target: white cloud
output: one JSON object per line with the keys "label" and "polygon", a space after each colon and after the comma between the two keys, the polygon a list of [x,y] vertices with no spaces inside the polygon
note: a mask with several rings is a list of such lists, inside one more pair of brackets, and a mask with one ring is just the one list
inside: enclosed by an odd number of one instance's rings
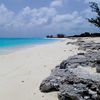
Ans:
{"label": "white cloud", "polygon": [[63,0],[55,0],[51,2],[50,6],[53,7],[61,7],[63,4]]}
{"label": "white cloud", "polygon": [[4,4],[1,4],[0,7],[0,26],[4,26],[10,23],[12,20],[14,16],[14,12],[10,11],[6,8]]}
{"label": "white cloud", "polygon": [[14,28],[22,28],[20,27],[24,28],[22,27],[30,28],[36,26],[44,25],[47,24],[50,19],[52,19],[52,17],[56,15],[57,12],[56,12],[55,8],[44,7],[37,9],[32,9],[29,7],[25,7],[22,11],[17,14],[15,14],[17,15],[13,17],[12,20],[8,25],[10,28],[10,26]]}
{"label": "white cloud", "polygon": [[3,27],[7,30],[12,30],[10,31],[14,30],[16,33],[16,31],[24,33],[25,32],[31,33],[35,32],[41,34],[40,32],[43,32],[49,34],[47,33],[53,32],[57,32],[55,33],[61,32],[65,32],[69,31],[70,33],[73,29],[78,28],[82,27],[81,28],[85,27],[85,28],[87,27],[88,28],[89,26],[85,20],[82,16],[85,15],[89,14],[90,16],[90,10],[87,10],[89,9],[83,11],[81,15],[80,14],[79,12],[75,11],[71,13],[62,13],[64,14],[59,13],[59,11],[55,8],[57,7],[61,7],[63,4],[63,0],[56,0],[52,1],[48,7],[34,8],[33,9],[27,6],[17,13],[15,13],[15,12],[8,9],[5,5],[1,4],[0,7],[0,28]]}
{"label": "white cloud", "polygon": [[53,22],[56,23],[71,22],[69,21],[76,20],[74,19],[78,17],[78,12],[74,12],[71,14],[67,14],[57,15],[53,18]]}
{"label": "white cloud", "polygon": [[88,8],[83,11],[81,12],[83,13],[81,13],[84,18],[89,18],[97,16],[96,15],[96,13],[91,11],[91,8]]}
{"label": "white cloud", "polygon": [[[68,32],[72,32],[72,30],[76,28],[81,26],[84,27],[85,23],[86,22],[84,18],[80,16],[78,12],[74,11],[76,12],[74,12],[70,14],[56,15],[53,19],[53,21],[51,27],[56,27],[56,30],[59,30],[56,32],[64,31]],[[76,31],[77,31],[77,30],[76,29]]]}

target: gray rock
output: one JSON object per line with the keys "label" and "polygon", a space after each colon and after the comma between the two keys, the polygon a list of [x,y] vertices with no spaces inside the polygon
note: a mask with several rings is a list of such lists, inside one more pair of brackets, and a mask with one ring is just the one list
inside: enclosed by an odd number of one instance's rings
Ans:
{"label": "gray rock", "polygon": [[77,42],[67,43],[68,44],[78,45],[80,50],[84,50],[88,51],[85,53],[79,53],[76,55],[72,56],[67,59],[63,61],[62,61],[60,65],[56,66],[56,68],[52,70],[50,76],[43,80],[40,86],[40,91],[42,92],[46,92],[59,91],[59,92],[58,96],[59,100],[100,100],[100,74],[94,73],[89,72],[91,71],[85,70],[85,67],[96,67],[97,65],[96,60],[99,60],[100,58],[100,43],[93,43],[95,42],[85,43],[84,41],[78,40]]}
{"label": "gray rock", "polygon": [[59,84],[58,80],[54,77],[49,77],[43,81],[40,86],[40,88],[41,92],[45,92],[58,91],[59,89]]}
{"label": "gray rock", "polygon": [[40,84],[40,88],[41,92],[47,92],[54,91],[58,91],[61,84],[62,79],[64,78],[64,79],[70,76],[74,76],[71,74],[73,73],[65,69],[61,69],[55,68],[56,69],[52,70],[51,75],[49,77],[42,81],[41,86]]}
{"label": "gray rock", "polygon": [[88,91],[85,85],[81,84],[76,84],[78,85],[75,84],[73,85],[63,85],[60,90],[60,93],[58,95],[59,100],[83,100],[84,96],[87,95],[88,95]]}

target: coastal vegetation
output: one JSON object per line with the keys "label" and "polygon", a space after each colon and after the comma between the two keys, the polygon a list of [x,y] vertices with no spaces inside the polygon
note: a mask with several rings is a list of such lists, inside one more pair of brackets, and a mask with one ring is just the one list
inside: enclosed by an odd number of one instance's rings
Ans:
{"label": "coastal vegetation", "polygon": [[57,36],[49,35],[45,36],[48,38],[62,38],[75,37],[100,37],[100,33],[95,33],[85,32],[83,33],[82,33],[78,35],[67,36],[64,34],[57,34]]}
{"label": "coastal vegetation", "polygon": [[45,37],[50,38],[65,38],[66,36],[66,35],[62,33],[60,34],[55,35],[57,36],[52,35],[48,35]]}
{"label": "coastal vegetation", "polygon": [[69,37],[100,37],[100,33],[93,33],[85,32],[83,33],[79,34],[81,35],[75,35]]}
{"label": "coastal vegetation", "polygon": [[88,21],[97,27],[100,28],[100,9],[97,3],[95,2],[90,2],[90,7],[92,8],[92,12],[95,12],[97,16],[94,18],[88,18]]}

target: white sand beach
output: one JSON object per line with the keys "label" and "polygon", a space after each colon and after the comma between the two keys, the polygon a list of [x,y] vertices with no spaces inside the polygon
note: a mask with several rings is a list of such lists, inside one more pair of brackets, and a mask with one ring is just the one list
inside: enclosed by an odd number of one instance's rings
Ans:
{"label": "white sand beach", "polygon": [[66,45],[66,43],[71,41],[77,41],[75,40],[68,39],[65,39],[52,43],[41,45],[34,46],[20,49],[16,50],[13,52],[8,54],[2,55],[0,55],[0,100],[58,100],[57,97],[57,93],[41,93],[39,90],[39,86],[43,79],[45,79],[49,74],[50,76],[50,71],[63,60],[67,59],[67,57],[78,53],[77,46],[71,45]]}

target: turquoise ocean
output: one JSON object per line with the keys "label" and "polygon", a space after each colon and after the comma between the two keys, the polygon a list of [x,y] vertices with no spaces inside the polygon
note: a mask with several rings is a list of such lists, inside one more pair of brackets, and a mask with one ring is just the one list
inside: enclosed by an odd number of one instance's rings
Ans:
{"label": "turquoise ocean", "polygon": [[29,47],[43,44],[52,43],[57,41],[60,39],[55,39],[51,38],[53,39],[45,38],[0,38],[0,55],[3,55],[8,54],[20,49]]}
{"label": "turquoise ocean", "polygon": [[41,38],[0,38],[0,48],[8,48],[17,47],[21,47],[29,45],[37,45],[44,44],[57,41],[59,39],[55,39]]}

